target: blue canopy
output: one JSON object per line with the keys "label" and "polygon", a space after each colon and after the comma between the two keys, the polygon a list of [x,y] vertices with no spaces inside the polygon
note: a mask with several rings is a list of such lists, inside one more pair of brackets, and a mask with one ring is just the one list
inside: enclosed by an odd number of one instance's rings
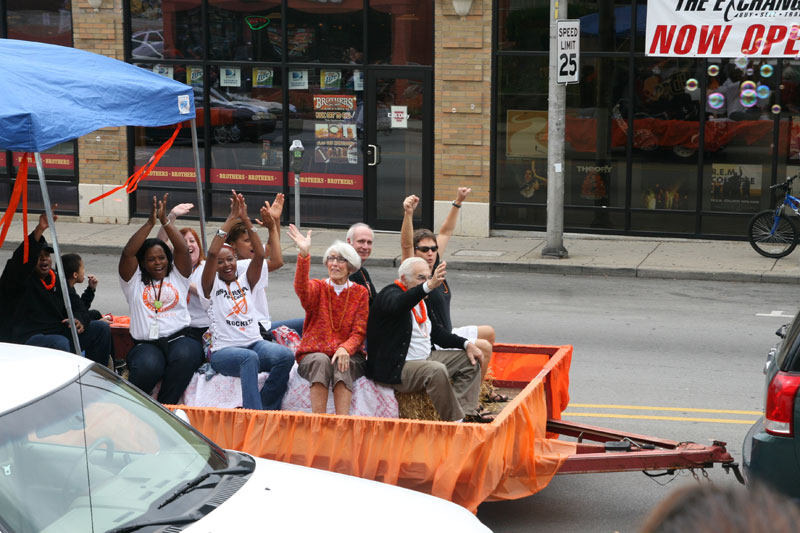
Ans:
{"label": "blue canopy", "polygon": [[196,117],[192,87],[141,68],[107,57],[78,49],[19,40],[0,39],[0,144],[0,148],[28,152],[40,152],[58,144],[87,134],[104,127],[127,126],[163,126],[185,121]]}

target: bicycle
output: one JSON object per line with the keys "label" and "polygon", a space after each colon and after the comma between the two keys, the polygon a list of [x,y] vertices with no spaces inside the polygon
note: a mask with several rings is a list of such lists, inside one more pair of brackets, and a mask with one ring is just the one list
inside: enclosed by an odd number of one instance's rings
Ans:
{"label": "bicycle", "polygon": [[800,215],[800,198],[795,197],[790,194],[792,182],[800,176],[799,174],[788,178],[784,182],[771,186],[770,189],[781,189],[784,193],[784,197],[774,210],[765,210],[755,215],[750,221],[748,228],[748,236],[751,246],[761,255],[771,258],[782,258],[791,253],[795,248],[800,235],[797,222],[792,218]]}

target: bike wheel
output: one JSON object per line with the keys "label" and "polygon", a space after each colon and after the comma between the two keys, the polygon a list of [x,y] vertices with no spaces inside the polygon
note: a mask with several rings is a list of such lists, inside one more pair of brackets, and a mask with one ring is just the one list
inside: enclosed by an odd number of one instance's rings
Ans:
{"label": "bike wheel", "polygon": [[791,253],[797,245],[798,235],[797,223],[791,218],[784,216],[780,216],[774,232],[772,230],[775,219],[775,212],[771,210],[765,210],[755,215],[750,221],[748,229],[748,236],[751,246],[761,255],[771,258],[781,258]]}

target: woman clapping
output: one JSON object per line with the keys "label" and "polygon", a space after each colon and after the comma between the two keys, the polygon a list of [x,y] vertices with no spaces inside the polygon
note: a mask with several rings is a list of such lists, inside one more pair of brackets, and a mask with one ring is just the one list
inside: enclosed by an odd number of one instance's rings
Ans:
{"label": "woman clapping", "polygon": [[313,413],[325,413],[329,388],[333,390],[335,410],[336,414],[345,415],[349,414],[354,381],[364,374],[366,363],[363,347],[369,310],[369,294],[366,288],[348,280],[349,275],[360,268],[360,258],[351,245],[340,241],[333,242],[322,258],[328,272],[328,278],[309,280],[311,230],[304,236],[294,225],[290,225],[288,235],[296,244],[299,250],[294,287],[302,306],[306,312],[302,339],[296,355],[299,375],[311,382],[311,404]]}
{"label": "woman clapping", "polygon": [[[289,373],[294,362],[292,351],[276,343],[263,340],[260,333],[254,301],[254,293],[265,290],[267,265],[264,260],[264,249],[248,215],[244,197],[233,190],[230,214],[210,244],[201,280],[203,297],[210,306],[211,323],[210,328],[212,337],[210,362],[213,369],[224,375],[241,377],[243,407],[249,409],[278,410],[287,387]],[[224,243],[227,233],[239,219],[243,223],[253,243],[253,257],[246,270],[237,272],[237,257],[233,248]],[[259,394],[258,373],[263,371],[269,372],[269,376]]]}

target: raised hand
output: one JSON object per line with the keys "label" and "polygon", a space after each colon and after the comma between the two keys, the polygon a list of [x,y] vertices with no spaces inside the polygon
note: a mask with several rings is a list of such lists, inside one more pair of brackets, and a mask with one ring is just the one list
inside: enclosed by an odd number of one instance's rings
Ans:
{"label": "raised hand", "polygon": [[459,205],[464,201],[471,192],[471,188],[465,187],[459,187],[458,189],[456,203]]}
{"label": "raised hand", "polygon": [[256,223],[270,230],[274,228],[276,219],[271,216],[270,211],[268,207],[268,202],[265,202],[266,205],[260,208],[260,213],[261,219],[255,219]]}
{"label": "raised hand", "polygon": [[431,278],[428,282],[428,289],[434,289],[442,284],[446,277],[446,261],[442,261],[435,270]]}
{"label": "raised hand", "polygon": [[305,257],[309,254],[311,243],[311,238],[312,230],[308,230],[307,234],[304,236],[294,224],[290,224],[287,234],[295,243],[299,251],[301,256]]}
{"label": "raised hand", "polygon": [[420,201],[420,199],[415,195],[410,195],[404,199],[403,204],[403,208],[405,213],[409,214],[413,214]]}
{"label": "raised hand", "polygon": [[228,215],[228,220],[233,221],[239,218],[240,207],[239,204],[239,196],[233,189],[230,201],[230,211]]}
{"label": "raised hand", "polygon": [[189,213],[195,206],[191,203],[182,203],[178,204],[172,208],[169,214],[173,219],[183,216]]}
{"label": "raised hand", "polygon": [[98,281],[96,277],[92,275],[88,275],[87,278],[87,283],[89,288],[95,289],[98,285]]}
{"label": "raised hand", "polygon": [[[44,212],[39,215],[38,227],[42,232],[50,226],[48,221],[46,212]],[[55,212],[59,204],[53,204],[52,206],[53,216],[53,220],[56,221],[58,217]]]}
{"label": "raised hand", "polygon": [[272,205],[265,201],[265,205],[268,209],[271,217],[275,219],[280,219],[284,206],[285,197],[283,193],[277,193],[273,202]]}
{"label": "raised hand", "polygon": [[[166,208],[168,200],[169,193],[165,193],[162,200],[157,202],[157,207],[156,216],[159,221],[164,225],[168,224],[167,212]],[[156,199],[154,196],[154,200]]]}

